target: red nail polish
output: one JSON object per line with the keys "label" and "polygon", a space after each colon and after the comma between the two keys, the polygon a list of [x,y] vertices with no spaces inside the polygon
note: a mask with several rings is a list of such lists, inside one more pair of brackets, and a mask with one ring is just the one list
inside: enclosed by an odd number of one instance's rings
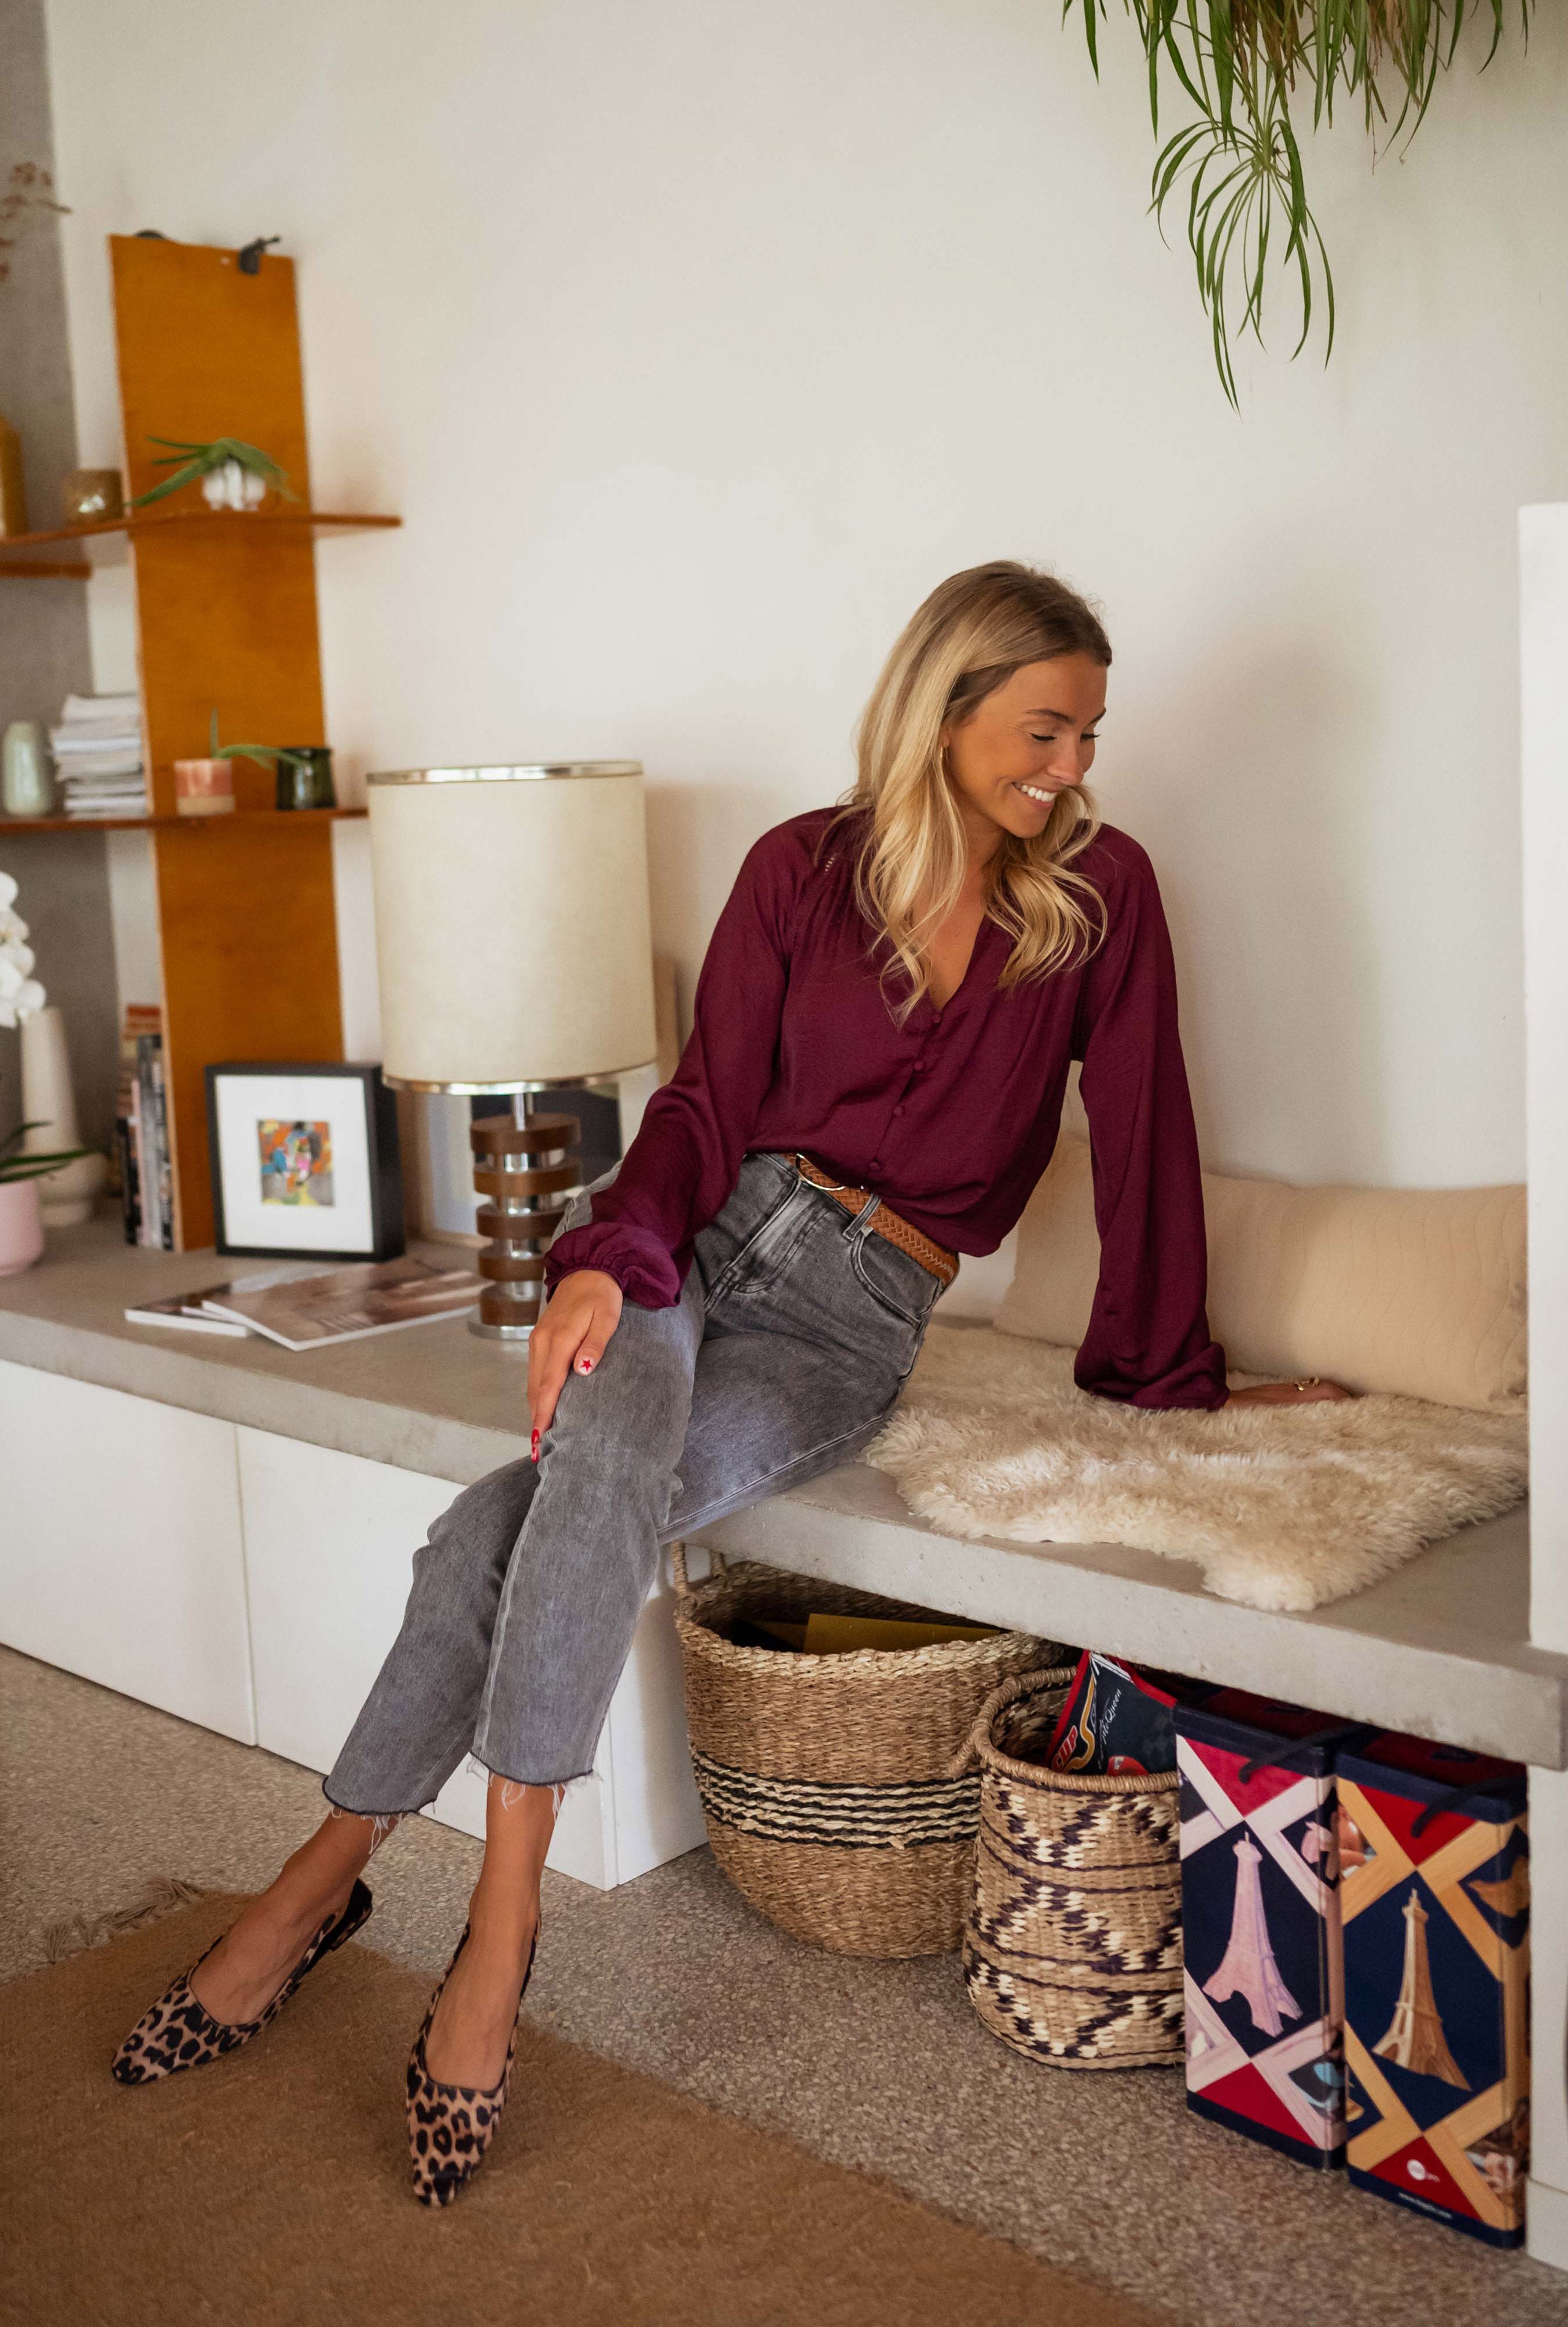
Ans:
{"label": "red nail polish", "polygon": [[585,1374],[592,1371],[593,1361],[589,1358],[581,1358],[579,1361],[579,1369]]}
{"label": "red nail polish", "polygon": [[537,1463],[538,1459],[540,1438],[540,1433],[536,1429],[532,1432],[531,1440],[531,1459]]}

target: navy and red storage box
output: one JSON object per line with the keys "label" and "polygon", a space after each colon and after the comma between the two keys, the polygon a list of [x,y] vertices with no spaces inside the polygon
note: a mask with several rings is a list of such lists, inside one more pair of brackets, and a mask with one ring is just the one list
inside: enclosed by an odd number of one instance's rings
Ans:
{"label": "navy and red storage box", "polygon": [[1192,2109],[1268,2145],[1323,2167],[1346,2163],[1351,2183],[1495,2245],[1521,2241],[1528,2148],[1528,1859],[1526,1773],[1521,1765],[1326,1716],[1237,1690],[1175,1708],[1181,1801],[1188,2099]]}
{"label": "navy and red storage box", "polygon": [[1389,1733],[1337,1757],[1338,1831],[1344,1945],[1349,2174],[1353,2183],[1493,2245],[1517,2245],[1523,2237],[1528,2135],[1528,1857],[1525,1771],[1518,1765]]}
{"label": "navy and red storage box", "polygon": [[1190,2107],[1262,2143],[1323,2168],[1342,2163],[1345,2135],[1340,1918],[1333,1823],[1334,1743],[1367,1729],[1239,1690],[1223,1689],[1175,1712],[1180,1790],[1187,2082]]}

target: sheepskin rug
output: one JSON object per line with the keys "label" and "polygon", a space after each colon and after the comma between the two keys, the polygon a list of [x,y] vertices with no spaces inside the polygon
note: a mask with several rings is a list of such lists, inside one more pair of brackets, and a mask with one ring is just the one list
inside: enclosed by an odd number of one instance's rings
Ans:
{"label": "sheepskin rug", "polygon": [[1115,1543],[1198,1560],[1212,1593],[1266,1611],[1305,1611],[1361,1589],[1465,1524],[1503,1513],[1526,1493],[1527,1422],[1523,1413],[1479,1413],[1383,1394],[1347,1401],[1204,1412],[1134,1410],[1078,1391],[1072,1379],[1072,1350],[985,1330],[934,1326],[892,1420],[864,1457],[892,1478],[911,1510],[945,1536],[1027,1543]]}

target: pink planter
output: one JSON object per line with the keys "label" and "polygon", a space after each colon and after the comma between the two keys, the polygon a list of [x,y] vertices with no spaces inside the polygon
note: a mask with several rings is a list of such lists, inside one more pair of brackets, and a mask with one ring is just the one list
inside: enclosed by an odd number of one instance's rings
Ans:
{"label": "pink planter", "polygon": [[0,1181],[0,1277],[20,1273],[35,1263],[45,1248],[37,1180]]}
{"label": "pink planter", "polygon": [[235,812],[232,764],[227,758],[208,759],[179,760],[173,762],[176,788],[176,811],[182,816],[210,816]]}

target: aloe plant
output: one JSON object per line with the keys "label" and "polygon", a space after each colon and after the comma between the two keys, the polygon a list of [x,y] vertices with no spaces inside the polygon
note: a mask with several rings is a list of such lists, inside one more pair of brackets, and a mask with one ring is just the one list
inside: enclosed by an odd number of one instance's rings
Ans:
{"label": "aloe plant", "polygon": [[267,453],[241,440],[227,437],[206,443],[191,443],[149,436],[147,442],[170,448],[154,461],[154,465],[171,468],[174,472],[128,502],[130,508],[142,508],[232,463],[286,499],[297,500],[288,485],[287,473]]}
{"label": "aloe plant", "polygon": [[214,707],[210,719],[210,758],[247,758],[275,774],[279,764],[296,768],[310,765],[309,751],[251,743],[220,744],[218,711]]}
{"label": "aloe plant", "polygon": [[[1291,109],[1295,94],[1311,90],[1311,128],[1332,122],[1336,92],[1359,98],[1371,137],[1413,136],[1424,118],[1441,71],[1451,66],[1468,13],[1464,0],[1123,0],[1143,42],[1153,128],[1160,135],[1162,98],[1172,81],[1198,113],[1163,144],[1153,167],[1151,207],[1161,224],[1180,187],[1187,187],[1186,231],[1210,327],[1216,367],[1227,398],[1238,404],[1232,341],[1249,331],[1261,345],[1265,295],[1274,266],[1294,283],[1302,321],[1293,356],[1300,353],[1311,330],[1318,285],[1326,319],[1325,362],[1334,341],[1333,281],[1328,254],[1308,200],[1301,143]],[[1064,18],[1079,6],[1092,68],[1099,72],[1098,33],[1106,0],[1064,0]],[[1508,0],[1472,0],[1470,13],[1490,14],[1491,40],[1482,70],[1504,35]],[[1527,40],[1533,0],[1518,0],[1521,31]]]}

